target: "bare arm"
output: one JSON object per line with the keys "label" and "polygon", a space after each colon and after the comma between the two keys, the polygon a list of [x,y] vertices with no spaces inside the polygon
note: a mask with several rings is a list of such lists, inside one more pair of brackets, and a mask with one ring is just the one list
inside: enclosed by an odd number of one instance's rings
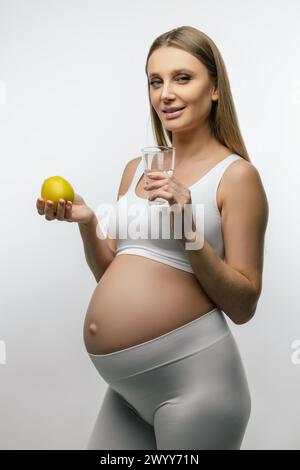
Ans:
{"label": "bare arm", "polygon": [[247,162],[240,161],[234,163],[225,173],[223,179],[226,189],[224,196],[222,210],[222,230],[225,247],[225,258],[224,262],[206,241],[200,250],[186,250],[185,252],[191,263],[197,278],[209,297],[224,311],[235,324],[244,324],[251,319],[255,313],[262,287],[264,240],[268,219],[268,201],[258,172],[254,166]]}
{"label": "bare arm", "polygon": [[114,253],[109,243],[109,238],[103,239],[98,238],[96,230],[98,222],[97,216],[94,213],[91,221],[86,224],[78,224],[84,247],[85,256],[87,263],[91,270],[97,282],[98,283],[104,273],[114,258]]}

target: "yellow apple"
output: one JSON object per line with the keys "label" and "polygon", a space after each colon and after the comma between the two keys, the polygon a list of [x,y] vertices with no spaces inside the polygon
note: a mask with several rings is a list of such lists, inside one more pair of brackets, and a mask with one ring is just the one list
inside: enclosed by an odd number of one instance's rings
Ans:
{"label": "yellow apple", "polygon": [[67,202],[68,201],[74,202],[74,191],[70,183],[65,179],[60,176],[53,176],[44,180],[41,190],[41,196],[45,201],[50,200],[53,202],[53,206],[54,212],[56,212],[59,199],[63,199]]}

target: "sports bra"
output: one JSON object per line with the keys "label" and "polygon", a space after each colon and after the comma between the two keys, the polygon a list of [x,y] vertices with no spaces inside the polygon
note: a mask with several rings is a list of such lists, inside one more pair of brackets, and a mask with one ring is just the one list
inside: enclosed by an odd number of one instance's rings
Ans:
{"label": "sports bra", "polygon": [[[164,211],[168,211],[169,203],[165,206],[150,205],[147,198],[142,198],[136,195],[136,186],[144,172],[142,158],[137,167],[132,181],[127,193],[121,196],[115,205],[112,218],[110,213],[107,223],[107,227],[111,237],[116,239],[116,256],[127,254],[142,256],[194,274],[193,269],[180,242],[172,235],[168,218],[164,216]],[[221,227],[221,216],[217,204],[217,190],[221,179],[228,166],[235,161],[244,158],[236,154],[231,154],[217,164],[189,188],[191,192],[193,217],[197,230],[203,234],[204,238],[220,256],[224,260],[224,248]],[[203,208],[200,228],[196,214],[196,205]],[[100,223],[104,229],[104,218]],[[112,230],[112,223],[115,224]]]}

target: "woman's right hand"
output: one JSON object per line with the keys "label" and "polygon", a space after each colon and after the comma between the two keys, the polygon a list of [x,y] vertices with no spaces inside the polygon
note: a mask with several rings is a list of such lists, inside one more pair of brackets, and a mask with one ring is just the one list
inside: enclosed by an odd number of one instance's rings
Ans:
{"label": "woman's right hand", "polygon": [[[94,214],[93,210],[86,205],[84,200],[79,194],[75,193],[73,204],[71,201],[66,201],[63,199],[59,200],[56,213],[55,211],[54,213],[53,202],[49,200],[45,201],[42,197],[38,198],[36,202],[36,206],[37,210],[40,215],[45,215],[46,220],[50,221],[55,219],[57,220],[71,222],[76,222],[80,224],[87,224],[92,218]],[[62,204],[59,203],[62,201]]]}

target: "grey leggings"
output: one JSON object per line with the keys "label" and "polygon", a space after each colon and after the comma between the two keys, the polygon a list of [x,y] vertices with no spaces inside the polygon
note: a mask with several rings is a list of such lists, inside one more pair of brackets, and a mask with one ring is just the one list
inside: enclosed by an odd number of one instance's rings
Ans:
{"label": "grey leggings", "polygon": [[163,335],[137,345],[108,354],[100,355],[88,354],[101,376],[108,384],[95,424],[86,449],[168,449],[199,450],[240,449],[251,411],[251,400],[247,380],[238,348],[223,313],[218,307],[202,316]]}

